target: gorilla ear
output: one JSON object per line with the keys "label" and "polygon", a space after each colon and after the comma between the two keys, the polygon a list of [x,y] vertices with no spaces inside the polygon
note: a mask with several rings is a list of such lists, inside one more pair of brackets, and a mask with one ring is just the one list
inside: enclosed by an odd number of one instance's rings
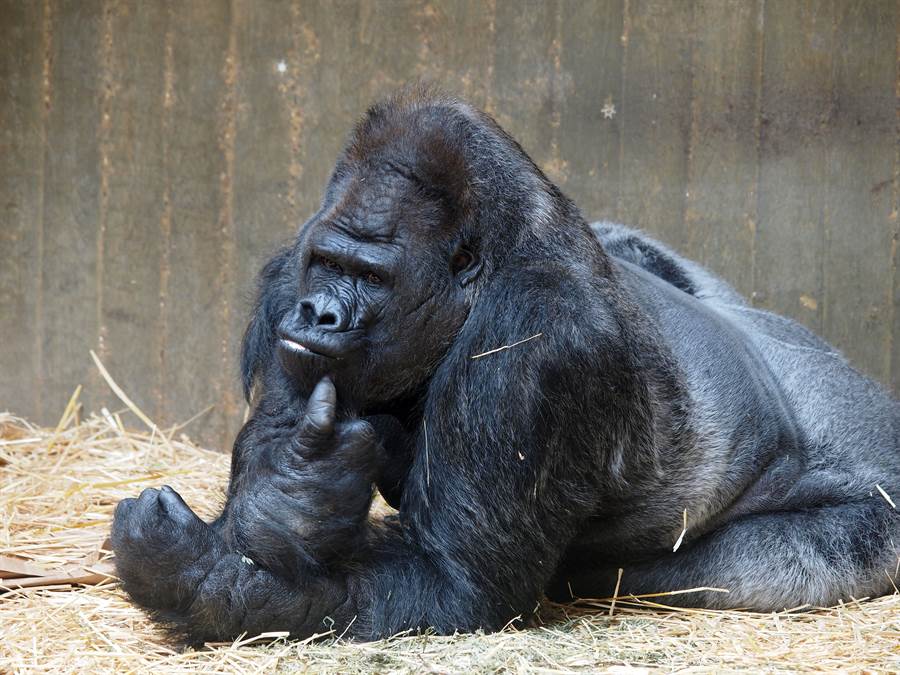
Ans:
{"label": "gorilla ear", "polygon": [[451,259],[451,271],[463,287],[475,279],[480,271],[481,267],[481,260],[479,256],[469,248],[465,246],[459,246],[454,253]]}

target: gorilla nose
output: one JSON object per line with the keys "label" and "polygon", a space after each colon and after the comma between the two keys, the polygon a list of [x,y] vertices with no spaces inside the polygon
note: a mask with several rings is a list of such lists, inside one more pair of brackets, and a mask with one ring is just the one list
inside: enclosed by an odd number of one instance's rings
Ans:
{"label": "gorilla nose", "polygon": [[336,332],[346,330],[348,322],[347,314],[339,303],[332,299],[319,296],[303,299],[300,303],[300,312],[303,323],[309,327],[314,327],[324,331]]}

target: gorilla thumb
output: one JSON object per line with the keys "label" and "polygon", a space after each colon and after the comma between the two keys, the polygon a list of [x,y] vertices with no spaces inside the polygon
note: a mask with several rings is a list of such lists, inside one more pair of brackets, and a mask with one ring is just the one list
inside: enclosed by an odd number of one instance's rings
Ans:
{"label": "gorilla thumb", "polygon": [[330,378],[324,377],[316,386],[309,397],[301,428],[301,434],[321,438],[328,437],[333,433],[336,413],[336,390]]}

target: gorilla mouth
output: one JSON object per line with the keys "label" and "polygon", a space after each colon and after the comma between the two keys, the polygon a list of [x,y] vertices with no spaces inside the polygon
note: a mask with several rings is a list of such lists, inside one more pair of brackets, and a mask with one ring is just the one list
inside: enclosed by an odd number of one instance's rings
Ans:
{"label": "gorilla mouth", "polygon": [[318,357],[331,360],[342,360],[347,354],[349,350],[346,345],[338,341],[327,340],[312,342],[308,340],[301,342],[293,337],[289,337],[285,335],[281,335],[279,339],[279,348],[284,352],[295,357]]}
{"label": "gorilla mouth", "polygon": [[298,354],[310,354],[320,356],[327,358],[334,358],[333,356],[313,349],[290,338],[282,337],[280,340],[280,346],[288,351]]}

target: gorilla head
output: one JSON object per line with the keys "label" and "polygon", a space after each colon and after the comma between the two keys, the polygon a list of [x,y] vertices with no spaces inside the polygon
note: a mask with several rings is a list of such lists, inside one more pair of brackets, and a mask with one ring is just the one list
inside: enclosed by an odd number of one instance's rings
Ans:
{"label": "gorilla head", "polygon": [[[484,275],[497,268],[520,234],[523,203],[534,212],[550,209],[545,193],[553,188],[513,141],[486,116],[457,101],[413,91],[372,108],[357,126],[331,177],[320,209],[302,228],[293,248],[277,259],[279,267],[274,284],[264,285],[263,312],[258,312],[245,337],[244,372],[248,386],[274,350],[297,393],[304,398],[325,374],[333,378],[342,406],[358,412],[374,410],[390,401],[416,393],[427,381],[466,320]],[[478,165],[490,163],[489,182]],[[531,178],[533,185],[522,184],[522,174]]]}

